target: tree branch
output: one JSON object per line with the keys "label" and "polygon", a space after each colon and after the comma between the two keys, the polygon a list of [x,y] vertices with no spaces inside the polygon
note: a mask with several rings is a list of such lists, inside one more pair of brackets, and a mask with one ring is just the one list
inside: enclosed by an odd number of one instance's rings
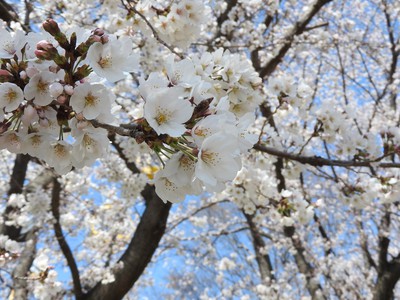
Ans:
{"label": "tree branch", "polygon": [[375,166],[383,168],[400,168],[400,163],[389,163],[379,162],[380,159],[376,160],[357,161],[351,160],[338,160],[328,159],[317,156],[304,156],[293,154],[273,148],[265,146],[259,144],[255,144],[252,148],[260,151],[277,157],[286,159],[296,161],[303,164],[307,164],[318,167],[327,166],[350,167],[366,167]]}
{"label": "tree branch", "polygon": [[268,77],[276,68],[282,60],[291,47],[295,36],[300,35],[307,30],[307,26],[316,14],[320,11],[323,6],[332,1],[333,0],[317,0],[313,5],[310,11],[304,16],[295,24],[291,31],[284,39],[284,43],[277,52],[279,53],[267,63],[260,71],[260,77],[263,78]]}
{"label": "tree branch", "polygon": [[254,250],[256,254],[256,258],[258,265],[262,281],[267,279],[271,280],[275,279],[273,273],[273,269],[272,265],[271,260],[268,254],[263,254],[262,249],[266,246],[264,241],[262,237],[258,231],[257,227],[253,220],[253,216],[249,215],[242,211],[244,215],[249,226],[249,228],[253,241]]}
{"label": "tree branch", "polygon": [[118,262],[123,262],[123,268],[114,271],[115,281],[105,285],[99,283],[85,295],[84,299],[91,300],[105,299],[112,300],[122,299],[125,295],[139,278],[150,261],[165,231],[167,220],[171,206],[171,203],[164,204],[160,198],[155,193],[154,186],[147,185],[142,194],[146,200],[146,208],[141,218],[140,222],[130,243],[127,249]]}
{"label": "tree branch", "polygon": [[74,288],[74,293],[77,300],[82,299],[83,294],[82,289],[79,272],[77,265],[72,252],[69,246],[64,237],[62,229],[60,222],[60,215],[59,211],[60,201],[61,186],[57,178],[55,176],[53,179],[53,186],[51,204],[51,209],[55,220],[54,225],[54,231],[58,242],[63,254],[67,261],[67,263],[71,272]]}

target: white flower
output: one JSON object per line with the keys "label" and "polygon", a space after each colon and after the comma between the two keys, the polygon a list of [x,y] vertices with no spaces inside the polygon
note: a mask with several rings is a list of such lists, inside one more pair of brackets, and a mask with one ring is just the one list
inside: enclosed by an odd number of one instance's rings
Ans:
{"label": "white flower", "polygon": [[73,166],[80,167],[91,165],[97,158],[104,157],[108,149],[109,142],[106,130],[100,129],[96,129],[92,127],[88,127],[83,130],[79,136],[75,136],[76,141],[73,145],[72,154],[76,161]]}
{"label": "white flower", "polygon": [[76,113],[82,113],[85,118],[90,120],[98,117],[102,113],[106,113],[110,106],[109,93],[105,90],[105,86],[101,84],[97,84],[83,83],[75,88],[73,95],[71,96],[70,103],[71,107],[74,109]]}
{"label": "white flower", "polygon": [[190,194],[189,186],[185,185],[180,187],[170,180],[163,172],[161,169],[155,176],[154,182],[156,194],[166,203],[168,201],[172,203],[176,203],[180,202],[184,200],[187,194]]}
{"label": "white flower", "polygon": [[22,135],[18,132],[14,131],[9,131],[0,136],[0,149],[4,149],[5,148],[11,152],[14,153],[21,153],[21,146],[24,139]]}
{"label": "white flower", "polygon": [[196,165],[195,161],[186,155],[181,152],[175,154],[167,161],[163,171],[164,175],[166,176],[178,186],[191,185],[193,189],[193,194],[197,194],[201,192],[201,188],[198,183],[195,179],[195,165]]}
{"label": "white flower", "polygon": [[15,54],[19,54],[16,52],[20,50],[24,47],[25,41],[25,35],[22,31],[18,31],[12,36],[8,31],[4,29],[0,29],[0,58],[7,59],[13,58]]}
{"label": "white flower", "polygon": [[25,87],[24,92],[26,99],[30,100],[34,99],[33,101],[36,105],[45,106],[51,103],[53,99],[50,93],[49,86],[52,83],[57,79],[56,74],[48,71],[43,71],[33,76]]}
{"label": "white flower", "polygon": [[42,271],[44,271],[49,265],[49,260],[48,256],[42,253],[34,259],[33,264],[36,268]]}
{"label": "white flower", "polygon": [[143,78],[140,78],[139,81],[140,85],[139,86],[139,91],[143,98],[145,99],[152,93],[162,88],[167,88],[169,83],[169,81],[163,76],[160,73],[156,72],[152,72],[149,76],[147,80],[143,80]]}
{"label": "white flower", "polygon": [[152,94],[147,97],[144,107],[144,117],[153,129],[159,134],[167,134],[173,137],[180,137],[186,130],[184,123],[189,120],[193,113],[193,107],[189,101],[181,98],[183,91],[181,88],[174,87],[176,88],[170,88],[160,89],[159,91]]}
{"label": "white flower", "polygon": [[175,57],[172,55],[168,57],[166,64],[166,70],[168,77],[170,81],[173,85],[178,85],[187,88],[193,87],[193,86],[201,81],[200,77],[195,74],[195,68],[193,62],[189,59],[184,59],[180,61],[176,62],[174,61]]}
{"label": "white flower", "polygon": [[241,163],[240,158],[235,157],[235,153],[237,153],[238,145],[236,137],[222,133],[217,133],[205,139],[199,152],[195,172],[196,177],[203,181],[206,185],[215,186],[220,182],[225,182],[229,180],[233,180],[238,172],[241,168]]}
{"label": "white flower", "polygon": [[7,83],[1,83],[0,86],[0,109],[4,108],[6,112],[10,112],[18,108],[19,104],[24,100],[24,96],[22,91],[20,87],[12,83],[5,82]]}
{"label": "white flower", "polygon": [[96,74],[112,82],[115,82],[124,78],[125,77],[124,72],[131,72],[138,68],[139,62],[139,55],[132,52],[132,48],[133,44],[130,38],[126,36],[116,39],[111,38],[107,44],[95,43],[90,47],[87,56],[90,62],[90,66],[92,67]]}
{"label": "white flower", "polygon": [[33,132],[25,136],[23,143],[23,147],[24,153],[27,153],[33,156],[43,159],[47,156],[50,150],[50,141],[51,141],[47,135],[41,132]]}
{"label": "white flower", "polygon": [[200,147],[204,139],[219,132],[223,132],[232,135],[237,135],[237,129],[235,125],[236,119],[234,115],[227,112],[227,113],[216,115],[211,115],[206,117],[200,121],[193,127],[192,132],[192,137],[194,138],[195,142]]}
{"label": "white flower", "polygon": [[64,141],[57,141],[57,142],[51,145],[47,160],[46,158],[46,162],[51,166],[54,167],[55,171],[60,174],[65,174],[70,171],[72,167],[71,156],[71,145],[67,143]]}

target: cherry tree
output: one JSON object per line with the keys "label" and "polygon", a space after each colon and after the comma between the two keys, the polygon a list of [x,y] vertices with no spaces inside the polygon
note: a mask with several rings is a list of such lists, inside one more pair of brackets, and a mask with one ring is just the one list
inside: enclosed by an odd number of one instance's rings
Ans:
{"label": "cherry tree", "polygon": [[397,283],[400,278],[399,204],[400,190],[400,137],[397,98],[399,94],[400,2],[393,0],[314,0],[310,1],[242,0],[42,1],[0,1],[0,95],[1,207],[0,230],[0,296],[5,299],[129,299],[133,298],[192,299],[394,299],[400,295]]}

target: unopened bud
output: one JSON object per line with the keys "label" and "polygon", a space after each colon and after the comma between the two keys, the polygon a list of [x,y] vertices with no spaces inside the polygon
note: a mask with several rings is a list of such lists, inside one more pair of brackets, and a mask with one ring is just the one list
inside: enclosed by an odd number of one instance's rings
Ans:
{"label": "unopened bud", "polygon": [[74,88],[70,85],[65,85],[64,88],[64,90],[67,95],[72,95],[74,92]]}
{"label": "unopened bud", "polygon": [[96,28],[96,29],[92,31],[92,34],[95,36],[103,36],[105,34],[104,30],[100,28]]}
{"label": "unopened bud", "polygon": [[53,36],[54,36],[60,33],[60,30],[58,25],[57,22],[52,19],[48,19],[44,22],[43,23],[43,29],[49,33]]}
{"label": "unopened bud", "polygon": [[65,35],[61,32],[59,27],[57,23],[52,19],[48,19],[43,23],[43,27],[45,31],[52,35],[62,48],[66,50],[70,50],[70,45]]}
{"label": "unopened bud", "polygon": [[66,96],[65,95],[61,95],[57,97],[57,102],[61,104],[65,104],[67,100]]}
{"label": "unopened bud", "polygon": [[10,80],[14,77],[13,76],[11,73],[6,70],[0,69],[0,82],[7,82],[12,81]]}
{"label": "unopened bud", "polygon": [[71,49],[75,49],[77,41],[77,36],[75,32],[74,31],[71,35],[70,40],[70,45]]}
{"label": "unopened bud", "polygon": [[108,35],[103,35],[101,38],[101,43],[104,44],[108,43],[109,39]]}

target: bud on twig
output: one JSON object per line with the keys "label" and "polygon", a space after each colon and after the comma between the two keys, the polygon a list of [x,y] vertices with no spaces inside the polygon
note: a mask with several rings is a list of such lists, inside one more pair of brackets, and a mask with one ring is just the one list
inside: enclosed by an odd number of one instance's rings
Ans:
{"label": "bud on twig", "polygon": [[45,31],[46,31],[53,36],[62,48],[66,50],[70,50],[70,45],[65,35],[61,32],[57,23],[52,19],[48,19],[43,23],[43,27]]}
{"label": "bud on twig", "polygon": [[45,40],[41,40],[43,41],[39,41],[36,46],[37,50],[35,50],[35,54],[39,59],[48,60],[52,60],[58,55],[58,51],[57,50],[53,45],[53,44]]}

